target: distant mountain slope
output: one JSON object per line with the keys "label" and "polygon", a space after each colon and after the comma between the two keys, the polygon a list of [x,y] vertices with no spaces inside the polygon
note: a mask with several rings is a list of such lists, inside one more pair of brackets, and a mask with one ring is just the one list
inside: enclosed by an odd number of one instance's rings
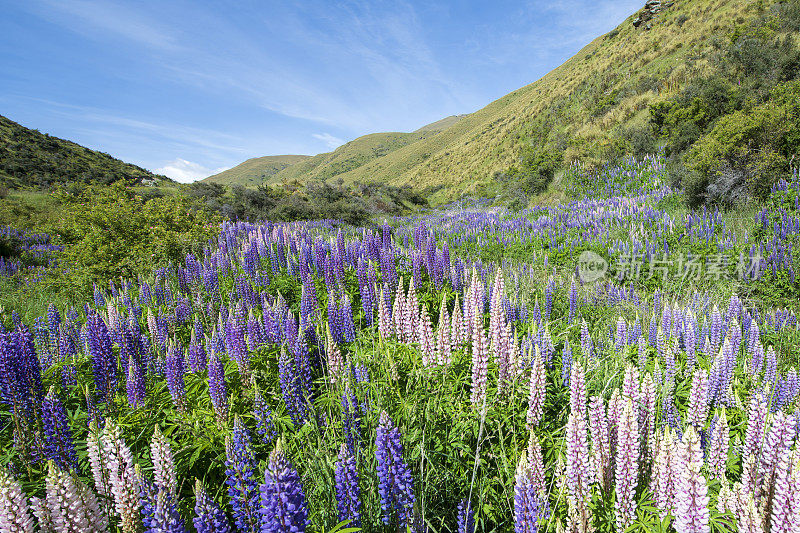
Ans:
{"label": "distant mountain slope", "polygon": [[131,184],[139,184],[144,180],[173,182],[164,176],[154,174],[138,166],[124,162],[105,153],[89,149],[73,142],[48,135],[25,127],[3,116],[0,116],[0,183],[12,188],[27,187],[42,187],[58,183],[77,182],[97,182],[105,184],[123,180]]}
{"label": "distant mountain slope", "polygon": [[747,0],[678,0],[674,2],[648,2],[648,7],[632,15],[615,30],[594,40],[566,62],[537,81],[497,100],[477,112],[468,115],[434,136],[405,146],[339,176],[346,182],[379,181],[394,185],[409,185],[419,190],[438,191],[434,200],[444,200],[465,192],[484,193],[495,172],[507,170],[517,164],[524,149],[559,151],[567,162],[579,158],[604,158],[613,153],[614,134],[623,129],[646,123],[649,104],[675,93],[689,81],[707,71],[714,52],[714,44],[758,12],[760,3]]}
{"label": "distant mountain slope", "polygon": [[[304,182],[311,180],[328,180],[356,169],[372,161],[377,160],[408,145],[429,139],[461,120],[465,115],[447,117],[422,127],[414,132],[390,132],[369,134],[353,140],[337,148],[333,151],[312,156],[270,156],[251,159],[233,168],[207,178],[203,181],[215,182],[230,185],[235,184],[252,186],[264,183],[272,184],[295,181]],[[275,170],[279,161],[283,168]],[[366,178],[365,182],[372,181]],[[292,160],[286,158],[297,158]]]}
{"label": "distant mountain slope", "polygon": [[267,182],[277,173],[289,167],[305,161],[311,157],[306,155],[281,155],[252,158],[232,168],[206,178],[201,181],[218,183],[226,185],[235,185],[252,186]]}

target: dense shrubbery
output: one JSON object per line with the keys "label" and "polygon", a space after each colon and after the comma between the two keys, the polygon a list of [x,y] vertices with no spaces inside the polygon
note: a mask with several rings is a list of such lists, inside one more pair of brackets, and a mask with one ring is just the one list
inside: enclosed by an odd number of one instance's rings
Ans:
{"label": "dense shrubbery", "polygon": [[719,51],[713,74],[690,83],[676,96],[650,106],[652,131],[664,142],[667,155],[687,168],[678,171],[690,205],[698,205],[704,202],[735,203],[750,195],[764,198],[778,179],[789,174],[799,146],[800,118],[796,102],[800,92],[796,80],[800,71],[800,53],[793,32],[798,26],[800,2],[781,3],[748,26],[739,27],[733,32],[727,45],[718,42]]}
{"label": "dense shrubbery", "polygon": [[195,199],[182,195],[157,198],[146,201],[134,192],[120,185],[109,187],[89,187],[76,194],[63,191],[55,193],[65,207],[61,224],[52,230],[66,246],[63,256],[63,262],[69,266],[69,271],[53,280],[71,291],[84,291],[97,281],[122,277],[135,278],[138,274],[150,271],[153,267],[181,261],[186,254],[201,247],[218,232],[219,217]]}
{"label": "dense shrubbery", "polygon": [[231,220],[270,220],[277,221],[339,219],[354,225],[364,224],[373,213],[398,214],[411,207],[427,205],[427,201],[409,187],[400,188],[377,184],[355,184],[351,187],[345,187],[340,183],[334,186],[324,182],[311,182],[305,188],[298,185],[288,185],[282,188],[260,186],[256,188],[232,187],[229,191],[219,184],[200,182],[188,186],[187,194],[204,202],[206,206]]}

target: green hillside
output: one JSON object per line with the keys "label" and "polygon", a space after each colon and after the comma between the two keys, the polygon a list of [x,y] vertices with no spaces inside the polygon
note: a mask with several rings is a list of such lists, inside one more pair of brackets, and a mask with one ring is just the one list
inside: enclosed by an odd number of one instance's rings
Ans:
{"label": "green hillside", "polygon": [[[382,158],[395,151],[412,144],[427,140],[461,120],[465,115],[447,117],[410,133],[400,132],[375,133],[360,137],[337,148],[333,151],[312,156],[270,156],[250,159],[235,167],[205,179],[205,181],[231,185],[255,186],[263,183],[270,184],[334,179],[338,176],[352,171],[372,161]],[[363,182],[374,181],[368,179]]]}
{"label": "green hillside", "polygon": [[201,181],[230,185],[255,186],[267,182],[277,173],[289,167],[307,160],[311,156],[303,155],[281,155],[252,158],[232,168],[206,178]]}
{"label": "green hillside", "polygon": [[124,181],[130,184],[141,184],[143,180],[173,183],[170,179],[160,175],[156,175],[138,166],[121,161],[105,153],[89,149],[73,142],[48,135],[25,127],[3,116],[0,116],[0,185],[11,188],[34,187],[46,187],[54,184],[71,182],[108,184],[118,181]]}

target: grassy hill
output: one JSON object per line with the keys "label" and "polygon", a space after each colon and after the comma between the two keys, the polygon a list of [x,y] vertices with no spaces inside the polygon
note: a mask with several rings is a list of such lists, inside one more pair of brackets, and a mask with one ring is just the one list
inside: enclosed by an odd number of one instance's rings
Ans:
{"label": "grassy hill", "polygon": [[638,133],[649,128],[650,106],[680,93],[689,83],[712,72],[715,58],[734,33],[773,5],[775,1],[725,0],[679,0],[661,3],[654,14],[648,6],[634,13],[611,32],[592,41],[569,60],[540,79],[493,102],[474,113],[447,118],[411,133],[382,133],[363,136],[329,153],[321,154],[292,165],[269,177],[270,183],[321,180],[368,183],[376,182],[397,186],[410,185],[437,203],[465,194],[492,195],[498,186],[498,176],[511,174],[528,160],[555,158],[561,166],[579,159],[588,163],[604,161],[631,150]]}
{"label": "grassy hill", "polygon": [[124,162],[105,153],[89,149],[73,142],[48,135],[25,127],[3,116],[0,116],[0,185],[11,188],[34,187],[44,187],[59,183],[77,182],[86,183],[95,182],[107,184],[119,181],[124,181],[130,184],[141,184],[143,180],[154,180],[164,183],[173,183],[170,179],[160,175],[156,175],[138,166]]}
{"label": "grassy hill", "polygon": [[254,186],[269,181],[272,176],[289,167],[307,160],[311,156],[303,155],[281,155],[252,158],[232,168],[206,178],[201,181],[230,185]]}
{"label": "grassy hill", "polygon": [[[231,185],[236,184],[247,186],[252,186],[264,183],[269,184],[331,180],[409,145],[424,141],[436,136],[439,132],[455,124],[466,115],[447,117],[410,133],[398,132],[375,133],[362,136],[339,147],[333,151],[312,156],[270,156],[250,159],[235,167],[205,179],[205,181]],[[279,164],[283,166],[275,171]],[[373,180],[362,180],[368,182]]]}

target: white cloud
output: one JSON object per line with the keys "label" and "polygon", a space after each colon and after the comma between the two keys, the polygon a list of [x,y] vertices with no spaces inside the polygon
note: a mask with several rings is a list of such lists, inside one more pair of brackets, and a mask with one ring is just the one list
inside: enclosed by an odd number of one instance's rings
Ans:
{"label": "white cloud", "polygon": [[220,172],[227,169],[224,167],[215,169],[211,169],[184,159],[178,158],[169,162],[162,167],[154,169],[154,173],[162,174],[179,182],[184,183],[190,183]]}
{"label": "white cloud", "polygon": [[330,149],[334,149],[344,144],[346,142],[342,139],[334,136],[328,133],[322,133],[320,134],[312,134],[313,137],[324,142]]}

